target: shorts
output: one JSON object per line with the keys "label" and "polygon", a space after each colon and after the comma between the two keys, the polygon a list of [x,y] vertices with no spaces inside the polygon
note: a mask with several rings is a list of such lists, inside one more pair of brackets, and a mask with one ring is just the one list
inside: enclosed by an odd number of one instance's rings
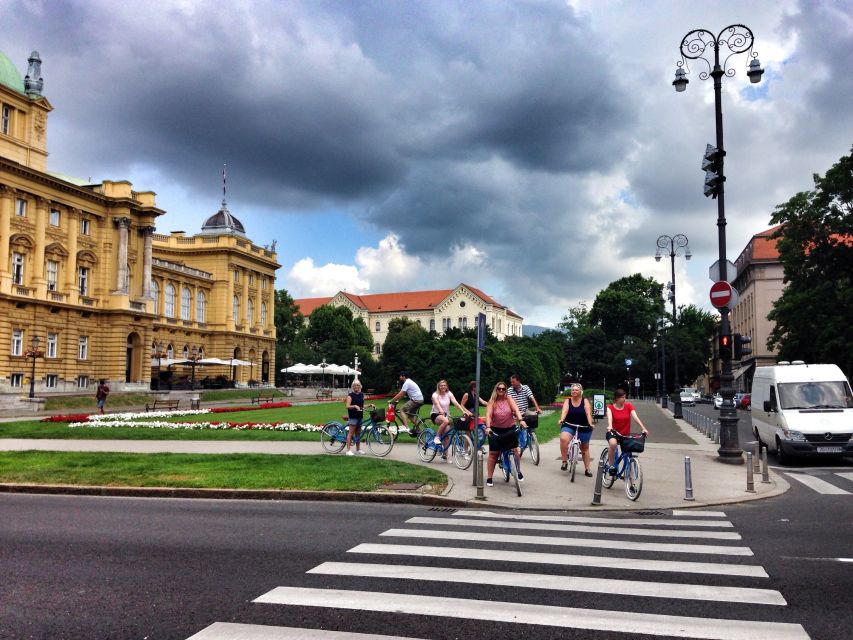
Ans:
{"label": "shorts", "polygon": [[519,446],[518,439],[518,433],[515,427],[509,427],[507,428],[492,428],[492,432],[489,436],[489,451],[502,451],[515,449]]}
{"label": "shorts", "polygon": [[361,428],[363,421],[362,417],[355,418],[350,416],[347,421],[347,427],[351,427],[355,426],[357,431]]}
{"label": "shorts", "polygon": [[614,438],[617,440],[617,444],[621,441],[624,435],[618,432],[612,430],[608,430],[605,435],[605,439],[609,442],[610,439]]}
{"label": "shorts", "polygon": [[423,404],[422,400],[420,402],[409,399],[402,407],[401,410],[404,413],[411,415],[417,415],[419,409]]}
{"label": "shorts", "polygon": [[101,409],[104,408],[105,402],[105,398],[100,398],[102,399],[97,399],[97,408]]}
{"label": "shorts", "polygon": [[575,436],[577,431],[577,437],[580,443],[587,444],[590,442],[592,435],[592,427],[583,427],[577,428],[566,423],[561,423],[561,433],[565,432]]}
{"label": "shorts", "polygon": [[430,418],[434,424],[438,424],[436,422],[436,418],[441,415],[447,417],[446,414],[442,413],[434,413],[436,412],[432,413],[431,414]]}

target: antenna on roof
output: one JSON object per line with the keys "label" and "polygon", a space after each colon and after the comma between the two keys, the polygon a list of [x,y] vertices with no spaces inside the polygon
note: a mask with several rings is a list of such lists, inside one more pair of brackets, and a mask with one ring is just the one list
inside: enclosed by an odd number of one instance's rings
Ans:
{"label": "antenna on roof", "polygon": [[226,184],[226,170],[227,164],[223,162],[222,175],[222,185],[223,191],[222,208],[227,210],[226,197],[227,193]]}

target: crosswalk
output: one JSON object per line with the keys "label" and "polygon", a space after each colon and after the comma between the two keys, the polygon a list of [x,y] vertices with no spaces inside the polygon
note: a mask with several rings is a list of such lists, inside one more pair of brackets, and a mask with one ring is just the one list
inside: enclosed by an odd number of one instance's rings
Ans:
{"label": "crosswalk", "polygon": [[805,471],[783,471],[783,475],[803,485],[816,493],[824,495],[853,495],[853,472],[829,472],[821,471],[817,473],[803,470]]}
{"label": "crosswalk", "polygon": [[[398,527],[385,530],[374,540],[361,541],[307,571],[305,584],[277,586],[253,599],[253,604],[280,607],[282,620],[295,626],[280,626],[217,622],[191,636],[190,640],[282,640],[305,639],[360,640],[367,638],[428,638],[431,623],[437,630],[460,621],[479,621],[514,637],[550,637],[560,630],[565,636],[594,637],[603,633],[728,640],[801,640],[810,638],[802,626],[785,615],[787,603],[764,568],[754,562],[754,555],[722,511],[678,511],[638,517],[496,513],[480,510],[462,510],[449,514],[411,517]],[[369,612],[380,627],[370,634],[303,628],[306,611]],[[410,631],[411,635],[388,635],[388,629]]]}

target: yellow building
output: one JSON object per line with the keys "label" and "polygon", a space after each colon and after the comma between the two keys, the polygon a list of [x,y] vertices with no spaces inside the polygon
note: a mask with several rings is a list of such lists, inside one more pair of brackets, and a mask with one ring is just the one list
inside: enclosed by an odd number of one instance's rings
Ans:
{"label": "yellow building", "polygon": [[[183,232],[156,234],[156,221],[166,212],[156,207],[154,191],[134,191],[130,182],[106,180],[91,184],[47,170],[47,129],[51,103],[42,95],[41,64],[37,51],[31,55],[25,79],[0,51],[0,317],[0,364],[0,393],[20,395],[28,393],[34,366],[33,388],[39,394],[95,389],[98,379],[106,378],[112,391],[149,389],[160,375],[157,355],[179,359],[190,355],[243,360],[247,366],[196,369],[197,378],[222,375],[244,384],[251,379],[270,381],[274,355],[274,278],[278,265],[274,248],[258,247],[247,238],[242,225],[225,206],[205,222],[200,233],[189,237]],[[191,367],[172,366],[171,382],[192,374]]]}

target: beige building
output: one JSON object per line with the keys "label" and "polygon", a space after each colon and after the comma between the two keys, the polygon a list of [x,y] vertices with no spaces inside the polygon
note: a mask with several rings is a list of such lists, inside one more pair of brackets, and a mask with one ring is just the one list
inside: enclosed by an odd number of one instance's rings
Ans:
{"label": "beige building", "polygon": [[407,318],[421,325],[425,330],[441,332],[450,328],[471,329],[476,328],[476,318],[479,313],[485,313],[487,325],[498,339],[522,335],[523,318],[478,289],[463,283],[452,289],[395,293],[359,295],[342,291],[331,297],[297,299],[295,302],[306,319],[315,308],[325,304],[350,307],[354,317],[362,317],[374,337],[374,353],[379,355],[387,335],[389,321],[396,318]]}
{"label": "beige building", "polygon": [[[31,385],[38,394],[67,391],[93,391],[98,378],[107,378],[112,390],[148,390],[159,376],[156,358],[196,354],[224,359],[238,358],[251,364],[232,370],[238,382],[269,380],[274,354],[274,278],[278,263],[273,249],[254,245],[225,205],[205,222],[200,234],[188,237],[182,232],[157,234],[155,225],[166,212],[156,206],[154,191],[136,191],[128,181],[81,181],[47,170],[48,115],[53,108],[43,95],[39,55],[33,51],[24,80],[6,56],[0,52],[0,319],[0,364],[0,393],[26,395]],[[174,383],[191,374],[190,367],[175,366],[167,377]],[[198,370],[197,376],[233,373],[226,365],[218,370]]]}

